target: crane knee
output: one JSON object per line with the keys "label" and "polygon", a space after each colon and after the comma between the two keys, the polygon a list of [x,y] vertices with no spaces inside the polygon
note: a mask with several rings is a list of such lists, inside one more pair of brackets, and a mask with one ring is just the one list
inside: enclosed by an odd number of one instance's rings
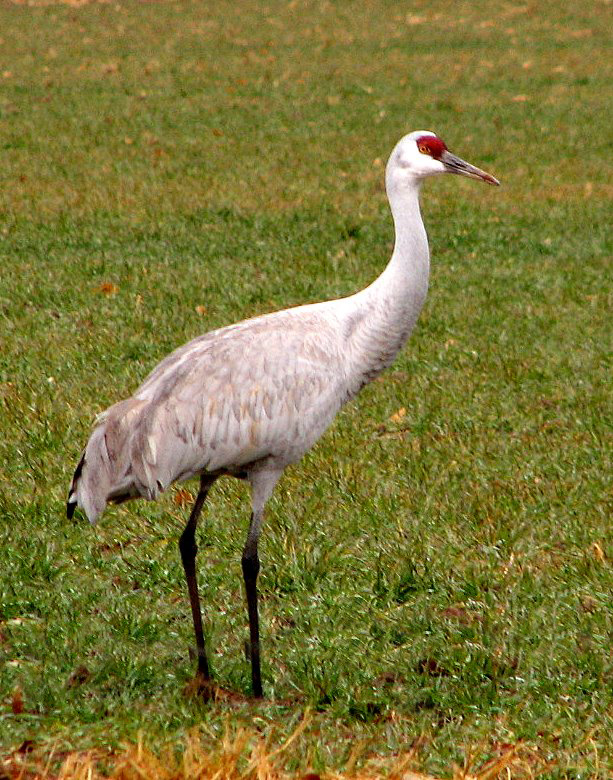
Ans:
{"label": "crane knee", "polygon": [[243,574],[245,581],[256,581],[260,568],[260,563],[257,552],[250,555],[244,553],[241,560]]}
{"label": "crane knee", "polygon": [[184,532],[179,539],[179,548],[182,560],[192,560],[196,558],[198,547],[195,541],[193,534],[187,534]]}

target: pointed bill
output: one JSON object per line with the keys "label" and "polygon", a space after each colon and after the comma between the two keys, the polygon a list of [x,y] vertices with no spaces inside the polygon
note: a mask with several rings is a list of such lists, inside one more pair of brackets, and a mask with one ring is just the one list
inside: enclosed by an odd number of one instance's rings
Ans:
{"label": "pointed bill", "polygon": [[447,172],[482,180],[494,185],[499,185],[500,183],[497,179],[488,173],[468,163],[445,149],[439,159],[444,165]]}

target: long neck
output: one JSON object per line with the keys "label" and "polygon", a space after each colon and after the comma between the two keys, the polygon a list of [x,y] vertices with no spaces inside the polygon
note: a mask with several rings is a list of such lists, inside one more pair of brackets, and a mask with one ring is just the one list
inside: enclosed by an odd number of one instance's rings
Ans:
{"label": "long neck", "polygon": [[391,259],[382,273],[368,288],[370,300],[374,303],[380,314],[388,319],[390,324],[396,323],[401,329],[409,328],[410,332],[421,309],[427,293],[429,273],[429,251],[427,237],[419,206],[419,185],[392,194],[389,199],[395,228],[395,244]]}
{"label": "long neck", "polygon": [[413,329],[426,297],[429,274],[429,253],[427,237],[419,209],[419,186],[416,182],[414,187],[388,193],[395,229],[395,243],[392,257],[382,274],[368,287],[355,297],[360,312],[359,323],[350,339],[352,371],[357,390],[391,364]]}

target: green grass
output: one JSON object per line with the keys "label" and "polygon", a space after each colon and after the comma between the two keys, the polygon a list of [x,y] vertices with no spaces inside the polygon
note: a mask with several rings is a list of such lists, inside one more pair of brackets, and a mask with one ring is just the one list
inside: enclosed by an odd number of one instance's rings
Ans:
{"label": "green grass", "polygon": [[[610,185],[606,174],[611,148],[606,3],[517,5],[506,3],[279,3],[136,3],[0,8],[0,686],[0,748],[7,753],[28,738],[41,750],[115,746],[144,730],[151,745],[180,742],[195,723],[212,742],[230,724],[245,724],[279,740],[312,708],[312,722],[288,752],[288,767],[341,767],[357,743],[369,754],[392,755],[421,739],[420,766],[444,775],[470,751],[476,763],[523,739],[554,777],[606,777],[612,751],[610,463]],[[387,262],[393,235],[382,184],[385,157],[404,131],[435,128],[457,153],[501,178],[499,191],[451,176],[425,185],[422,204],[432,250],[432,290],[416,331],[394,367],[348,407],[312,453],[284,476],[269,506],[262,542],[261,603],[266,703],[204,705],[182,694],[193,670],[191,622],[176,542],[188,514],[173,492],[158,504],[133,503],[109,510],[96,528],[64,517],[68,481],[96,413],[129,393],[166,352],[204,330],[287,305],[347,294],[368,283]],[[227,479],[215,485],[200,535],[199,573],[215,677],[222,685],[247,694],[250,674],[242,652],[247,630],[239,561],[249,510],[245,487]],[[14,689],[22,690],[25,712],[12,712]]]}

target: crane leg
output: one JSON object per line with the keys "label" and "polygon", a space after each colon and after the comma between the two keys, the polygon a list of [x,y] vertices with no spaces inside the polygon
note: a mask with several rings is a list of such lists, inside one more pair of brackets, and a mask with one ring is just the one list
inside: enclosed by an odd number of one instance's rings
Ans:
{"label": "crane leg", "polygon": [[198,663],[198,674],[206,681],[210,680],[210,671],[205,648],[202,619],[197,583],[195,562],[198,549],[195,540],[195,533],[200,513],[204,504],[209,490],[214,480],[203,476],[200,483],[200,489],[193,507],[187,524],[179,540],[179,547],[188,589],[195,633]]}
{"label": "crane leg", "polygon": [[260,665],[259,619],[258,612],[257,581],[260,565],[257,548],[261,518],[261,511],[259,518],[252,512],[247,540],[244,548],[241,562],[246,593],[249,620],[250,638],[249,651],[252,670],[252,688],[254,697],[259,698],[263,696]]}
{"label": "crane leg", "polygon": [[241,560],[248,609],[250,636],[250,651],[253,697],[258,698],[263,698],[260,663],[260,648],[257,581],[260,565],[258,554],[258,542],[261,530],[265,503],[270,497],[275,486],[282,472],[275,469],[258,469],[250,473],[248,477],[252,490],[252,511],[249,528]]}

